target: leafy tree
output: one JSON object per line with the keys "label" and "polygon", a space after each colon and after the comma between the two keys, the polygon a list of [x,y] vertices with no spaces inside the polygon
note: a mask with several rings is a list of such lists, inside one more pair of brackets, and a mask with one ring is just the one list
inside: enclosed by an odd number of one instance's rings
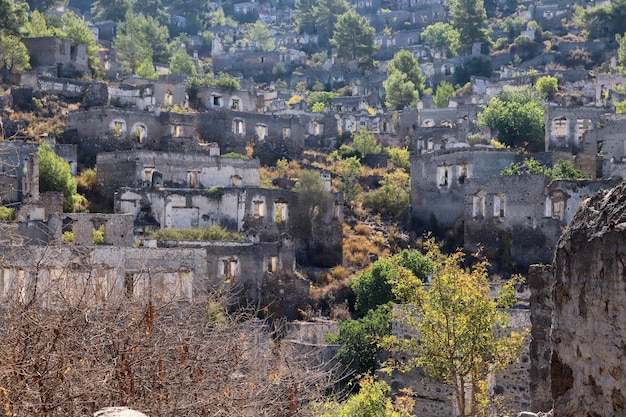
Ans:
{"label": "leafy tree", "polygon": [[516,88],[512,87],[505,87],[498,96],[492,97],[479,115],[479,125],[497,130],[498,140],[508,146],[515,147],[523,147],[537,151],[542,149],[544,134],[544,110],[537,92],[533,87]]}
{"label": "leafy tree", "polygon": [[19,0],[0,0],[0,32],[7,34],[18,35],[22,26],[26,23],[29,7],[27,3]]}
{"label": "leafy tree", "polygon": [[332,92],[318,91],[314,91],[307,94],[307,105],[309,110],[313,110],[314,106],[318,103],[322,103],[325,107],[332,107],[332,100],[338,95]]}
{"label": "leafy tree", "polygon": [[388,155],[389,161],[393,167],[401,169],[408,173],[410,170],[410,153],[408,148],[386,147],[384,152]]}
{"label": "leafy tree", "polygon": [[86,45],[89,67],[93,74],[96,75],[100,73],[100,65],[98,55],[99,49],[93,34],[88,28],[83,18],[79,18],[71,11],[67,11],[61,16],[62,31],[56,34],[61,37],[69,40],[72,46],[80,44]]}
{"label": "leafy tree", "polygon": [[297,27],[299,31],[312,34],[317,33],[320,37],[320,41],[321,45],[330,45],[329,40],[333,37],[333,33],[338,17],[349,10],[349,5],[347,0],[297,0],[296,4],[295,17]]}
{"label": "leafy tree", "polygon": [[354,365],[356,359],[356,372],[361,375],[366,373],[373,374],[377,368],[377,355],[381,350],[378,344],[382,337],[391,335],[392,326],[391,313],[389,306],[385,304],[377,307],[368,311],[364,317],[354,320],[346,320],[338,323],[339,335],[332,334],[327,336],[327,342],[342,345],[338,353],[338,359],[346,366]]}
{"label": "leafy tree", "polygon": [[473,44],[478,42],[484,44],[490,44],[489,35],[487,29],[487,18],[483,0],[451,0],[448,2],[451,18],[451,24],[459,32],[459,42],[461,50],[467,50],[471,48]]}
{"label": "leafy tree", "polygon": [[39,162],[39,192],[54,191],[63,192],[63,208],[64,212],[70,212],[74,211],[74,205],[78,198],[77,189],[77,180],[72,176],[69,163],[57,155],[49,143],[45,142],[40,145],[38,150]]}
{"label": "leafy tree", "polygon": [[354,135],[353,144],[353,148],[363,157],[368,154],[379,154],[382,149],[373,133],[369,132],[366,128],[362,128],[359,132]]}
{"label": "leafy tree", "polygon": [[0,72],[19,74],[30,68],[28,51],[24,44],[16,36],[10,35],[5,35],[0,32]]}
{"label": "leafy tree", "polygon": [[399,72],[392,72],[384,82],[386,106],[392,109],[401,110],[407,107],[411,107],[415,106],[419,98],[419,93],[414,84]]}
{"label": "leafy tree", "polygon": [[399,266],[390,259],[379,259],[372,264],[371,268],[359,274],[353,278],[351,285],[356,297],[355,307],[358,312],[364,315],[369,311],[376,309],[379,306],[389,303],[395,299],[392,290],[391,279],[400,274],[406,274],[408,271],[400,271]]}
{"label": "leafy tree", "polygon": [[233,27],[237,27],[237,22],[229,16],[226,16],[222,7],[220,7],[215,10],[210,11],[207,15],[207,22],[209,27],[229,26]]}
{"label": "leafy tree", "polygon": [[334,34],[331,40],[331,44],[337,47],[337,57],[352,60],[358,60],[367,62],[371,60],[372,56],[376,49],[374,44],[375,38],[375,29],[370,26],[366,18],[358,14],[354,9],[350,9],[339,17],[335,26]]}
{"label": "leafy tree", "polygon": [[434,98],[434,103],[437,108],[443,108],[448,107],[449,99],[455,95],[455,90],[453,86],[449,83],[443,80],[438,86],[435,93]]}
{"label": "leafy tree", "polygon": [[257,20],[255,23],[247,25],[246,29],[246,33],[250,40],[255,42],[257,51],[272,51],[275,49],[274,40],[268,27],[261,21]]}
{"label": "leafy tree", "polygon": [[411,81],[421,96],[425,94],[425,81],[426,79],[422,72],[417,59],[407,50],[400,50],[393,57],[389,64],[388,73],[397,72],[403,74],[407,80]]}
{"label": "leafy tree", "polygon": [[295,19],[296,27],[299,33],[305,33],[312,34],[317,33],[316,23],[315,8],[316,0],[296,0],[295,5]]}
{"label": "leafy tree", "polygon": [[386,174],[381,182],[381,187],[365,195],[363,201],[363,207],[371,211],[383,214],[395,215],[399,215],[406,209],[409,202],[410,176],[401,169],[397,169],[390,173]]}
{"label": "leafy tree", "polygon": [[611,1],[599,4],[597,6],[586,9],[580,6],[574,6],[574,13],[573,22],[575,26],[584,27],[585,31],[590,37],[611,36],[617,34],[626,32],[626,0],[611,0]]}
{"label": "leafy tree", "polygon": [[556,77],[548,76],[543,76],[536,80],[535,86],[536,88],[542,96],[548,98],[552,98],[558,90],[558,80]]}
{"label": "leafy tree", "polygon": [[394,55],[390,62],[387,71],[388,77],[384,83],[387,106],[399,110],[405,107],[414,106],[419,98],[425,91],[425,79],[417,60],[409,51],[401,50]]}
{"label": "leafy tree", "polygon": [[158,79],[159,74],[154,65],[151,58],[147,57],[139,66],[136,71],[136,75],[143,78],[150,79]]}
{"label": "leafy tree", "polygon": [[120,62],[134,74],[142,63],[147,59],[158,62],[166,62],[169,58],[168,43],[169,33],[167,27],[160,25],[158,21],[150,16],[146,16],[142,13],[135,13],[131,10],[128,10],[125,16],[125,21],[119,24],[117,34],[115,40],[115,44]]}
{"label": "leafy tree", "polygon": [[170,73],[175,74],[179,74],[196,75],[197,73],[195,66],[193,61],[186,51],[182,48],[181,48],[173,54],[171,58],[169,63],[170,69]]}
{"label": "leafy tree", "polygon": [[516,358],[527,334],[514,332],[502,336],[501,330],[496,333],[496,327],[506,325],[509,318],[507,309],[515,303],[515,280],[510,280],[503,285],[496,299],[491,298],[486,261],[482,260],[469,269],[463,266],[464,256],[461,251],[449,256],[443,255],[434,240],[430,239],[426,241],[427,258],[433,262],[434,268],[429,288],[423,287],[421,280],[393,280],[393,293],[400,301],[401,322],[416,334],[415,338],[400,339],[394,336],[386,337],[385,346],[409,354],[410,358],[396,366],[403,370],[419,367],[423,369],[432,377],[442,380],[453,387],[458,412],[461,417],[475,415],[486,402],[486,379],[490,373],[500,371]]}
{"label": "leafy tree", "polygon": [[30,38],[53,36],[55,35],[55,29],[48,26],[47,22],[43,14],[36,10],[31,13],[30,20],[23,26],[23,31],[26,36]]}
{"label": "leafy tree", "polygon": [[470,76],[491,77],[492,73],[492,64],[490,58],[482,55],[480,56],[476,56],[466,59],[462,65],[456,68],[454,75],[454,82],[458,85],[464,85],[470,81]]}
{"label": "leafy tree", "polygon": [[430,25],[425,28],[421,35],[421,39],[425,42],[437,48],[446,48],[448,57],[456,56],[460,45],[459,32],[449,23],[437,22]]}
{"label": "leafy tree", "polygon": [[525,30],[528,21],[520,16],[508,16],[502,21],[501,25],[502,29],[507,33],[508,39],[509,41],[513,41],[519,34],[520,36],[521,31]]}
{"label": "leafy tree", "polygon": [[344,194],[344,200],[349,203],[353,201],[359,194],[361,190],[358,183],[358,179],[362,176],[363,172],[362,166],[359,159],[355,156],[341,160],[339,163],[339,173],[341,176],[341,185],[340,189]]}

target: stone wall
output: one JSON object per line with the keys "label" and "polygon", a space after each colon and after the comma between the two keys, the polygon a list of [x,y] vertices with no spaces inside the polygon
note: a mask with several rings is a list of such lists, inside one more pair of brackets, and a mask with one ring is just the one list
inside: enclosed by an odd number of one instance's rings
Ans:
{"label": "stone wall", "polygon": [[553,281],[553,268],[549,265],[532,265],[529,269],[528,285],[531,291],[530,306],[531,336],[529,357],[531,362],[530,375],[530,392],[532,401],[530,409],[534,411],[546,411],[552,409],[552,404],[550,370],[550,362],[552,347],[550,335],[551,330],[553,305],[552,299]]}
{"label": "stone wall", "polygon": [[[153,184],[158,187],[177,188],[189,188],[206,189],[214,187],[256,187],[260,184],[259,170],[260,166],[259,161],[254,159],[248,160],[233,158],[185,153],[165,153],[141,150],[98,154],[97,159],[98,175],[98,188],[106,195],[112,195],[118,188],[127,187],[141,187]],[[155,178],[156,172],[160,179]]]}
{"label": "stone wall", "polygon": [[478,148],[465,148],[424,154],[413,157],[411,161],[411,203],[412,215],[417,224],[427,225],[435,220],[441,228],[451,228],[457,220],[463,217],[465,202],[465,178],[486,178],[500,175],[500,171],[515,161],[517,157],[515,151]]}
{"label": "stone wall", "polygon": [[[293,276],[295,264],[292,245],[286,240],[275,242],[260,243],[208,242],[189,242],[187,247],[181,242],[176,243],[175,247],[137,248],[110,246],[87,246],[74,245],[2,247],[0,288],[0,299],[16,291],[23,293],[25,298],[36,287],[41,290],[61,280],[65,296],[72,290],[101,301],[124,294],[140,297],[150,296],[164,300],[190,301],[196,299],[201,300],[212,290],[233,290],[234,297],[259,302],[264,297],[263,286],[281,279],[285,281],[278,293],[287,294],[299,294],[298,300],[308,296],[308,286],[296,285],[293,280],[284,280],[288,276]],[[47,295],[51,301],[58,294],[51,291]],[[269,267],[274,265],[278,265],[274,271]]]}
{"label": "stone wall", "polygon": [[626,258],[625,235],[626,214],[623,203],[626,199],[626,186],[622,185],[607,193],[597,194],[585,203],[574,217],[559,243],[554,257],[554,305],[552,327],[553,349],[551,363],[551,385],[554,402],[554,417],[594,416],[598,417],[622,415],[626,412],[624,364],[626,360],[626,317],[624,275],[624,262]]}

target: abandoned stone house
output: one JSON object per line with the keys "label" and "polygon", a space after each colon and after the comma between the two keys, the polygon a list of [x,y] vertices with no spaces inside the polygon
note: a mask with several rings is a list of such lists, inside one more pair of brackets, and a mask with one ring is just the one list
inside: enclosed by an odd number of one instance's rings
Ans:
{"label": "abandoned stone house", "polygon": [[245,78],[252,78],[258,81],[268,81],[274,78],[272,71],[278,64],[283,65],[286,71],[303,64],[306,57],[305,52],[291,49],[285,50],[277,50],[269,52],[243,51],[239,51],[228,53],[214,54],[212,58],[213,66],[215,72],[227,72],[231,74],[240,74]]}
{"label": "abandoned stone house", "polygon": [[299,219],[291,213],[299,211],[298,199],[294,192],[259,188],[259,161],[211,156],[153,152],[143,150],[100,154],[97,158],[98,176],[98,186],[107,196],[115,192],[114,205],[116,213],[131,213],[135,221],[134,227],[138,235],[150,229],[204,227],[218,225],[229,230],[254,233],[262,241],[275,241],[284,233],[294,237],[295,248],[303,253],[322,252],[329,263],[341,262],[343,203],[341,194],[332,194],[331,207],[326,211],[321,211],[315,228],[303,232]]}
{"label": "abandoned stone house", "polygon": [[71,45],[70,40],[65,40],[50,36],[51,37],[29,38],[22,39],[31,57],[31,65],[39,74],[64,78],[72,78],[84,75],[88,77],[92,75],[89,68],[87,50],[84,44]]}
{"label": "abandoned stone house", "polygon": [[247,148],[252,144],[257,152],[265,150],[272,153],[290,155],[294,157],[300,155],[304,147],[304,129],[299,118],[292,115],[278,116],[228,111],[217,111],[198,113],[148,112],[107,107],[100,107],[87,110],[80,110],[69,113],[67,140],[77,144],[85,154],[94,156],[100,152],[135,149],[140,148],[161,151],[210,153],[208,143],[217,143],[223,153],[236,152],[244,155],[248,153]]}
{"label": "abandoned stone house", "polygon": [[236,91],[232,91],[218,86],[207,86],[199,87],[195,98],[201,107],[207,110],[231,110],[235,112],[264,113],[266,106],[266,101],[264,95],[258,91],[254,86],[250,85],[247,89],[242,88]]}
{"label": "abandoned stone house", "polygon": [[120,82],[110,82],[108,86],[108,105],[125,108],[131,107],[137,110],[153,110],[157,108],[170,107],[174,105],[185,105],[187,101],[185,86],[185,76],[175,75],[170,75],[166,76],[162,76],[156,81],[143,79],[134,77],[128,78]]}

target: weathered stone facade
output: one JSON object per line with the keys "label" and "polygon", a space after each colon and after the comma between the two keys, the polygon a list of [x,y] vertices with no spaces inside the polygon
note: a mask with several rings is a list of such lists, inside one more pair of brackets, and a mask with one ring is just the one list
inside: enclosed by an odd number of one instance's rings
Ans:
{"label": "weathered stone facade", "polygon": [[555,417],[610,416],[622,415],[626,409],[624,376],[624,365],[626,358],[626,314],[623,260],[626,256],[624,244],[626,218],[624,207],[626,195],[626,186],[622,184],[610,192],[597,194],[585,203],[577,213],[559,242],[554,259],[554,282],[553,299],[551,381]]}

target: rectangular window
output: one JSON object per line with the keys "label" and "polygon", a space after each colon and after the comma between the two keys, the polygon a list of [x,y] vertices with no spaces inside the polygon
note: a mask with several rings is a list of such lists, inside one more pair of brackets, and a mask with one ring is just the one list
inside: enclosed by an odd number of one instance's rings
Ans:
{"label": "rectangular window", "polygon": [[284,129],[283,127],[283,139],[290,139],[291,135],[291,129],[289,127],[285,127]]}

